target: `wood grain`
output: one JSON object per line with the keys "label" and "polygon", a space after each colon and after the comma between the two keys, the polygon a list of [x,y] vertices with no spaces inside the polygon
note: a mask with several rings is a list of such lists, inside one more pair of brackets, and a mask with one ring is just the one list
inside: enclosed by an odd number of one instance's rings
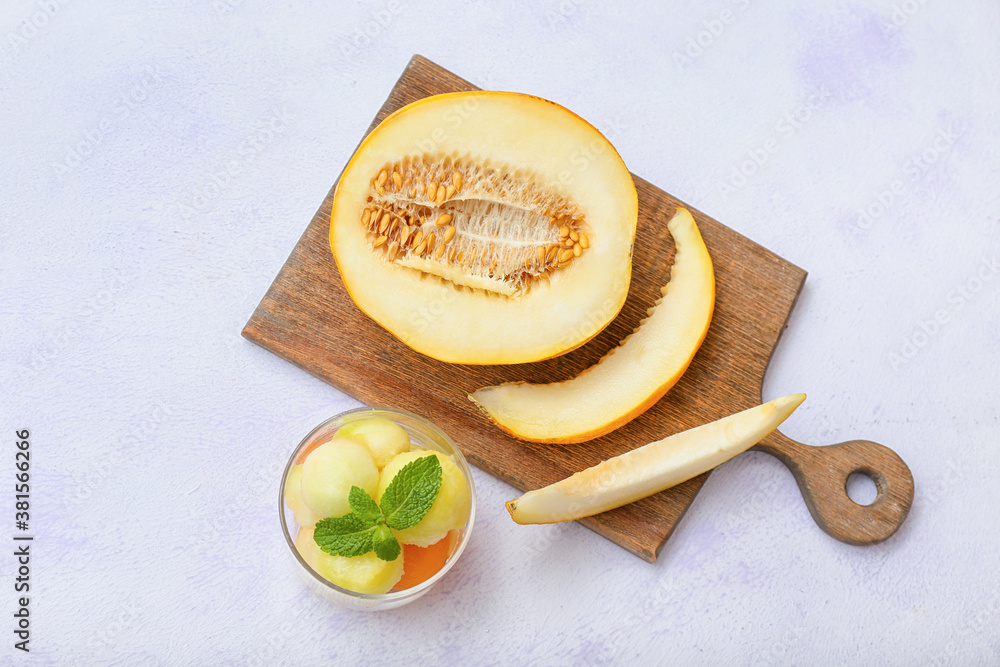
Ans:
{"label": "wood grain", "polygon": [[[515,380],[550,382],[569,378],[591,366],[638,325],[668,279],[675,248],[665,225],[681,202],[639,177],[634,177],[639,197],[639,221],[633,259],[633,277],[626,304],[613,323],[590,343],[562,357],[533,364],[502,366],[447,365],[414,352],[358,310],[345,291],[327,242],[334,185],[244,329],[242,335],[365,403],[406,409],[431,419],[452,436],[474,465],[524,491],[543,486],[618,453],[759,404],[764,372],[805,279],[806,272],[689,206],[715,263],[717,286],[716,312],[705,342],[681,381],[649,411],[605,437],[575,445],[542,445],[518,441],[500,432],[467,400],[467,394],[480,387]],[[584,525],[652,563],[707,478],[707,473],[678,486],[622,508],[582,520]],[[477,88],[422,57],[415,55],[392,90],[368,131],[401,106],[433,94]],[[802,455],[813,448],[790,449],[773,434],[771,451],[810,468],[823,458]]]}

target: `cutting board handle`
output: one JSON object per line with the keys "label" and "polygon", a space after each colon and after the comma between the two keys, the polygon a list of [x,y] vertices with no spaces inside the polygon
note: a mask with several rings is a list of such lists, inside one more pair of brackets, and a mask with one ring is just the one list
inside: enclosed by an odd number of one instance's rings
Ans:
{"label": "cutting board handle", "polygon": [[[877,443],[864,440],[852,440],[833,445],[816,447],[799,443],[775,431],[755,447],[776,457],[786,465],[795,477],[806,504],[815,521],[826,533],[843,542],[856,545],[875,544],[887,539],[900,527],[909,512],[914,494],[914,481],[909,468],[894,451]],[[854,473],[861,473],[873,479],[878,494],[870,505],[859,505],[847,495],[847,478]]]}

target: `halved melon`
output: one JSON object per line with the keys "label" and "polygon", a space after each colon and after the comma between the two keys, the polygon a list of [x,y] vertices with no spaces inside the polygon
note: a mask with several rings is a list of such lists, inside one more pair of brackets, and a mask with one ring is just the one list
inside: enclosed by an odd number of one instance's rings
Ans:
{"label": "halved melon", "polygon": [[637,195],[630,174],[612,145],[592,126],[560,105],[528,95],[498,92],[469,92],[432,96],[409,105],[392,114],[369,134],[347,165],[336,190],[331,218],[330,243],[347,290],[360,309],[413,349],[442,361],[472,364],[501,364],[530,362],[559,355],[587,342],[612,320],[626,301],[631,271],[631,252],[637,221]]}
{"label": "halved melon", "polygon": [[663,295],[638,329],[596,364],[571,380],[551,384],[508,383],[476,390],[469,398],[501,428],[519,439],[549,443],[572,443],[585,441],[605,434],[626,423],[653,405],[680,379],[704,340],[714,311],[715,283],[712,261],[695,222],[687,209],[679,208],[667,225],[675,242],[676,252],[669,282],[662,290]]}

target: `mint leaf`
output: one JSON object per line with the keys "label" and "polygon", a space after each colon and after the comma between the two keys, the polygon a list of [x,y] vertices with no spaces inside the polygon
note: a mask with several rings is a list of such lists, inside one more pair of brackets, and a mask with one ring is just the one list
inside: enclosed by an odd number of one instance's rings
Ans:
{"label": "mint leaf", "polygon": [[373,537],[377,527],[370,522],[365,521],[352,513],[341,517],[333,517],[325,518],[317,522],[313,538],[323,551],[331,555],[352,556],[359,556],[373,550]]}
{"label": "mint leaf", "polygon": [[431,454],[412,461],[400,469],[389,484],[382,496],[381,503],[382,513],[388,526],[398,530],[408,528],[419,522],[429,510],[438,494],[442,479],[442,471],[440,463],[436,455]]}
{"label": "mint leaf", "polygon": [[373,545],[376,555],[381,559],[385,561],[393,561],[398,558],[401,552],[401,547],[399,543],[388,527],[383,522],[375,527],[373,535]]}
{"label": "mint leaf", "polygon": [[374,499],[362,488],[352,485],[348,498],[352,512],[344,516],[325,518],[317,522],[314,533],[314,541],[325,553],[349,557],[360,556],[374,550],[379,558],[386,561],[395,561],[401,555],[401,546],[389,528],[404,529],[415,525],[427,514],[439,494],[443,473],[438,457],[432,454],[412,461],[399,470],[383,493],[381,510]]}
{"label": "mint leaf", "polygon": [[349,503],[352,510],[352,514],[370,525],[374,525],[383,519],[382,513],[375,501],[365,490],[357,486],[352,486],[349,495]]}

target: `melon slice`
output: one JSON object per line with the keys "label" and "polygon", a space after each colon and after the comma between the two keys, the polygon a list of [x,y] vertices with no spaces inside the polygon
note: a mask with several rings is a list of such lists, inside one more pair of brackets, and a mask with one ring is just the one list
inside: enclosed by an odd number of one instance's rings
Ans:
{"label": "melon slice", "polygon": [[577,519],[613,509],[664,490],[714,468],[756,444],[782,423],[805,400],[805,394],[792,394],[716,421],[668,437],[607,460],[553,484],[527,493],[520,498],[508,502],[507,507],[514,521],[521,524],[551,523]]}
{"label": "melon slice", "polygon": [[676,254],[669,281],[662,291],[663,295],[638,329],[592,367],[571,380],[547,384],[516,382],[483,388],[471,394],[470,399],[503,430],[520,439],[548,443],[577,443],[601,436],[626,423],[653,405],[680,379],[704,340],[714,311],[715,283],[712,261],[695,222],[688,210],[679,208],[667,225],[676,244]]}
{"label": "melon slice", "polygon": [[359,308],[413,349],[442,361],[473,364],[500,364],[529,362],[556,356],[581,345],[598,333],[617,315],[627,296],[631,270],[631,251],[637,220],[637,196],[632,178],[613,146],[592,126],[556,103],[517,93],[468,92],[433,96],[408,105],[387,118],[366,137],[346,167],[337,187],[331,218],[330,243],[346,289]]}

